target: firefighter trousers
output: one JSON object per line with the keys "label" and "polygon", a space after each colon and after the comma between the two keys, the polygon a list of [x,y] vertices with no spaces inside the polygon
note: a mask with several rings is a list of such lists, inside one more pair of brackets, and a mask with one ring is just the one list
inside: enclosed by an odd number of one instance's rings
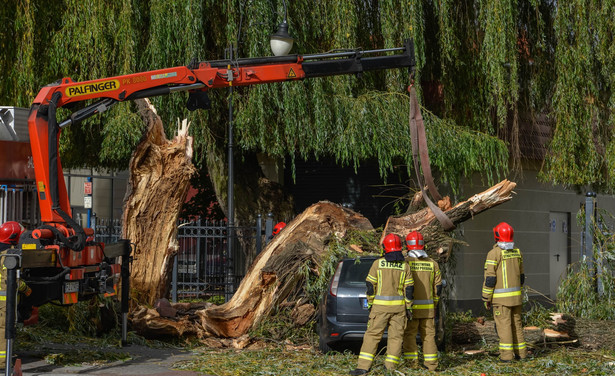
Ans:
{"label": "firefighter trousers", "polygon": [[437,347],[435,337],[435,325],[434,318],[415,318],[407,323],[404,333],[403,348],[403,359],[409,361],[413,365],[418,365],[418,348],[416,340],[417,333],[420,333],[423,344],[423,349],[424,365],[431,371],[435,371],[438,365],[438,358]]}
{"label": "firefighter trousers", "polygon": [[505,306],[494,303],[493,308],[494,318],[498,335],[500,341],[499,345],[500,359],[506,361],[512,360],[515,356],[523,360],[527,355],[527,349],[524,337],[521,315],[522,309],[522,305],[512,306]]}
{"label": "firefighter trousers", "polygon": [[385,330],[388,326],[387,355],[384,364],[387,369],[392,370],[396,368],[400,361],[404,328],[406,324],[406,316],[404,311],[400,312],[376,312],[372,308],[367,326],[359,356],[357,368],[362,369],[369,370],[376,354],[378,346]]}

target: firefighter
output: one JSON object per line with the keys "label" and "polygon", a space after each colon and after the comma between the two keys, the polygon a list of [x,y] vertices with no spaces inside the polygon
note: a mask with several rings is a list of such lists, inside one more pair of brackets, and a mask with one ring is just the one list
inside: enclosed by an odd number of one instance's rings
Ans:
{"label": "firefighter", "polygon": [[23,233],[24,229],[18,222],[10,221],[0,226],[0,369],[4,369],[6,362],[6,341],[4,337],[6,321],[6,269],[4,266],[4,257],[2,257],[6,250],[13,247],[18,243],[20,235]]}
{"label": "firefighter", "polygon": [[484,282],[482,290],[482,299],[487,310],[492,308],[497,331],[500,341],[499,347],[500,353],[500,361],[509,363],[513,358],[524,359],[527,355],[527,349],[524,339],[522,321],[522,289],[525,277],[523,267],[523,261],[521,251],[514,247],[513,237],[514,233],[513,229],[509,224],[502,222],[493,229],[496,244],[487,256],[484,267]]}
{"label": "firefighter", "polygon": [[407,324],[404,332],[403,351],[403,360],[409,360],[413,367],[418,365],[418,347],[416,341],[417,333],[420,333],[423,345],[424,368],[435,371],[438,365],[438,357],[435,336],[435,315],[442,289],[441,275],[438,263],[431,259],[424,250],[424,240],[421,232],[413,231],[406,236],[407,258],[412,274],[414,285],[414,298],[412,308],[413,312],[412,319]]}
{"label": "firefighter", "polygon": [[411,319],[412,313],[413,281],[409,266],[402,253],[401,239],[396,234],[388,234],[383,240],[382,244],[384,255],[373,262],[366,280],[369,318],[358,360],[357,368],[351,371],[350,375],[362,375],[368,373],[384,331],[388,328],[387,354],[384,364],[387,369],[394,370],[400,361],[404,328],[406,324],[407,319]]}

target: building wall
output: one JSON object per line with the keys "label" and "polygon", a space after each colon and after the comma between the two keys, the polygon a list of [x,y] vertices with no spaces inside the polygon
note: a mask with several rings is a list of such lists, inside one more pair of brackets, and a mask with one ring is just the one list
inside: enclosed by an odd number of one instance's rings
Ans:
{"label": "building wall", "polygon": [[[531,166],[524,170],[523,179],[514,180],[517,184],[512,200],[497,207],[488,210],[465,222],[458,227],[459,238],[470,245],[456,248],[453,257],[456,264],[449,291],[452,307],[458,309],[478,309],[481,305],[481,291],[483,279],[483,270],[486,254],[494,244],[493,229],[499,222],[508,222],[514,229],[515,246],[523,251],[526,280],[526,285],[539,292],[530,295],[539,298],[541,293],[555,300],[551,278],[559,278],[551,260],[567,257],[567,264],[578,262],[580,258],[583,225],[577,226],[576,216],[580,208],[585,202],[585,194],[539,182],[537,178],[538,170]],[[463,184],[461,201],[489,187],[476,178]],[[610,195],[597,195],[597,206],[614,213],[615,205],[615,198]],[[551,236],[566,236],[568,246],[564,253],[558,252],[551,243],[556,243]],[[550,215],[554,213],[568,213],[566,222],[555,220]]]}
{"label": "building wall", "polygon": [[0,140],[9,141],[16,141],[27,142],[29,138],[28,135],[28,129],[27,120],[29,113],[29,109],[10,106],[0,106]]}
{"label": "building wall", "polygon": [[88,175],[92,177],[92,214],[98,218],[113,219],[120,219],[122,214],[122,208],[124,196],[127,188],[128,172],[109,172],[93,171],[85,169],[73,169],[65,171],[65,179],[69,196],[71,207],[73,211],[73,217],[80,216],[83,224],[86,225],[87,215],[87,210],[84,206],[84,184],[87,180]]}

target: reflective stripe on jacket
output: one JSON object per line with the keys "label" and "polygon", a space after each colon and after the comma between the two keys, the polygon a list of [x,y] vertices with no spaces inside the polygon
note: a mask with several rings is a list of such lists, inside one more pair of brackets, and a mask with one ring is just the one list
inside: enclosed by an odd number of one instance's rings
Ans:
{"label": "reflective stripe on jacket", "polygon": [[438,291],[438,286],[442,285],[441,278],[441,274],[438,263],[429,257],[423,258],[418,258],[411,257],[407,258],[411,271],[414,284],[413,317],[420,318],[433,318],[435,315],[435,309],[439,300]]}
{"label": "reflective stripe on jacket", "polygon": [[410,299],[406,299],[406,294],[407,288],[413,286],[412,275],[408,263],[404,261],[396,262],[389,262],[382,258],[375,260],[371,267],[365,282],[373,284],[373,294],[367,294],[368,305],[380,311],[387,312],[402,312],[406,309],[410,309],[412,302]]}
{"label": "reflective stripe on jacket", "polygon": [[523,261],[522,254],[519,249],[501,249],[497,245],[488,253],[484,267],[484,281],[482,291],[482,301],[490,301],[494,304],[501,304],[507,306],[514,306],[522,304],[522,289]]}

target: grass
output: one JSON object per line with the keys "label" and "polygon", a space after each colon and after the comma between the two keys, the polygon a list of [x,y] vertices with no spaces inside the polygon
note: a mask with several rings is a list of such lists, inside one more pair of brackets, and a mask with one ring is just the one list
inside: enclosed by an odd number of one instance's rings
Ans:
{"label": "grass", "polygon": [[[176,369],[191,370],[204,374],[220,376],[267,375],[294,376],[345,375],[356,366],[357,355],[351,352],[323,354],[316,350],[316,338],[314,334],[296,337],[294,342],[288,339],[261,341],[265,347],[257,350],[209,349],[177,340],[172,343],[148,340],[129,332],[129,342],[152,347],[190,348],[197,355],[190,361],[177,364]],[[460,350],[441,353],[440,358],[441,375],[523,375],[615,375],[615,353],[614,349],[593,351],[580,348],[567,348],[562,346],[533,348],[533,356],[524,361],[503,364],[498,361],[497,344],[482,343],[484,353],[472,356],[466,355]],[[119,335],[115,331],[100,337],[78,335],[40,325],[19,328],[17,348],[35,350],[50,364],[61,365],[101,364],[132,359],[130,354],[119,346]],[[425,375],[424,370],[401,365],[396,373],[386,372],[382,363],[384,356],[379,354],[369,375]],[[453,322],[471,323],[474,318],[467,312],[452,315]],[[49,353],[49,344],[64,344],[66,349],[60,351],[56,349]],[[596,332],[603,332],[605,322],[596,322]],[[266,337],[271,333],[259,333]]]}
{"label": "grass", "polygon": [[[178,365],[178,369],[191,370],[206,374],[221,376],[276,375],[286,376],[327,375],[345,375],[356,366],[357,356],[350,352],[324,355],[312,349],[296,350],[287,350],[282,347],[269,347],[261,350],[212,350],[202,349],[196,360]],[[590,352],[578,349],[570,349],[563,347],[551,350],[541,350],[529,359],[506,364],[500,363],[496,353],[488,353],[472,356],[468,356],[458,352],[441,354],[440,367],[442,375],[511,375],[610,375],[615,373],[615,352]],[[404,366],[399,367],[397,372],[386,372],[382,362],[384,357],[378,356],[369,375],[423,375],[426,371],[422,369],[415,369]]]}
{"label": "grass", "polygon": [[[255,350],[214,349],[199,347],[198,340],[191,343],[177,339],[171,342],[148,340],[129,331],[129,343],[158,348],[189,348],[196,354],[193,359],[176,365],[178,369],[190,370],[205,374],[218,376],[267,375],[294,376],[345,375],[356,366],[357,355],[351,352],[323,354],[317,350],[317,337],[311,326],[299,329],[293,327],[288,315],[280,314],[274,319],[252,331],[251,335],[262,348]],[[503,364],[498,361],[497,343],[480,340],[473,344],[485,351],[481,354],[470,356],[450,345],[451,351],[440,354],[440,367],[442,375],[556,375],[615,375],[615,341],[602,341],[608,335],[609,321],[590,321],[578,329],[599,337],[608,350],[589,350],[581,348],[567,348],[557,344],[552,347],[534,347],[532,356],[524,361]],[[130,354],[120,346],[119,327],[101,333],[97,321],[102,316],[87,317],[88,309],[95,306],[89,305],[82,307],[75,307],[74,311],[53,307],[41,310],[41,324],[19,328],[17,339],[17,348],[39,352],[49,364],[59,365],[101,364],[132,359]],[[416,375],[425,374],[424,370],[401,365],[396,372],[387,372],[382,364],[384,357],[381,353],[376,360],[369,375]],[[470,312],[449,313],[446,332],[450,333],[454,325],[471,325],[476,320]],[[527,323],[542,323],[550,311],[540,306],[532,306],[527,313]],[[51,351],[52,344],[62,344]],[[69,329],[65,328],[67,322],[73,322]],[[96,331],[99,337],[92,336]]]}

